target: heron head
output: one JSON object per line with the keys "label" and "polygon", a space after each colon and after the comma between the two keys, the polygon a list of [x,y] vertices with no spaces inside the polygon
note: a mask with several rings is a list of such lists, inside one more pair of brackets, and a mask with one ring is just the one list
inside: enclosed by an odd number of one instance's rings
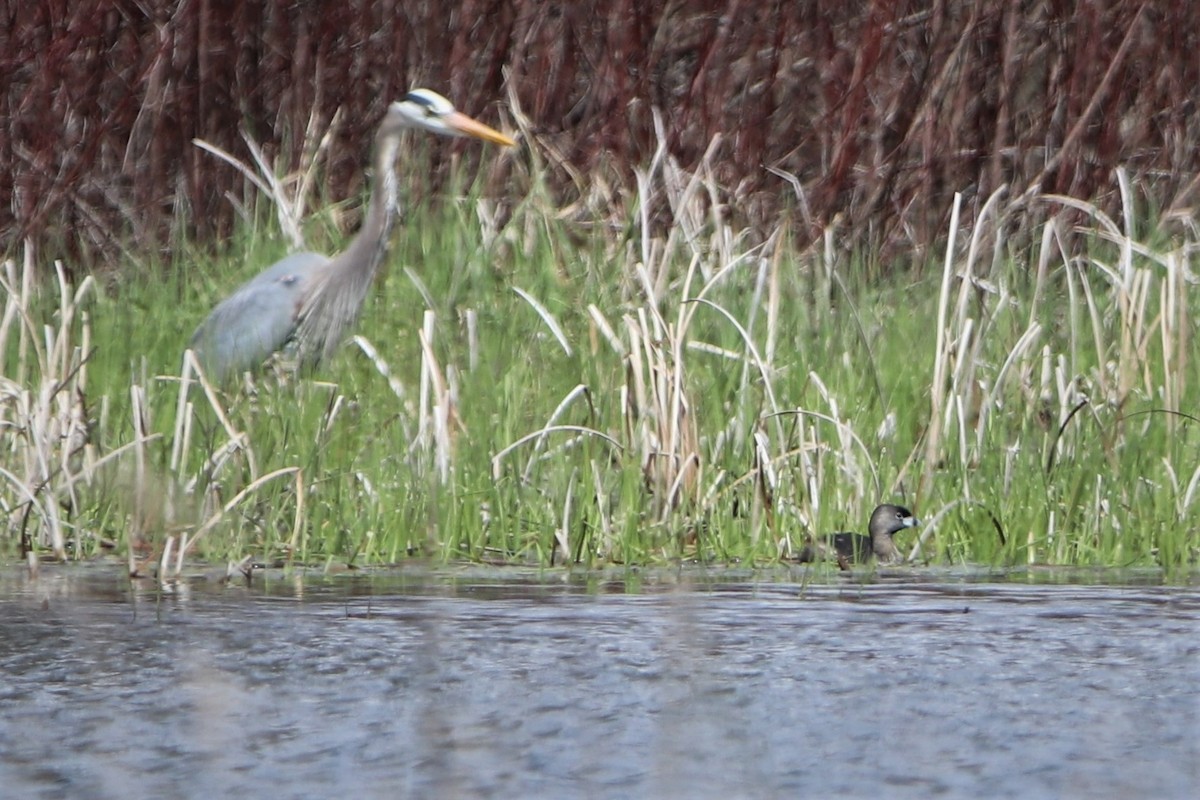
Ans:
{"label": "heron head", "polygon": [[427,89],[413,89],[401,100],[390,104],[384,127],[396,133],[403,128],[408,127],[448,136],[468,136],[507,146],[516,145],[512,139],[496,130],[456,110],[451,102],[440,94]]}

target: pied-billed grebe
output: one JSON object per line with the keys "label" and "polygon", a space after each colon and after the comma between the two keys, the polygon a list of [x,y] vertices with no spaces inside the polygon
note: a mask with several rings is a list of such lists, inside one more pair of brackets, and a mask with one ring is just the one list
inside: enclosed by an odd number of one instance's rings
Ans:
{"label": "pied-billed grebe", "polygon": [[903,557],[893,540],[893,534],[901,530],[919,525],[919,521],[908,508],[890,504],[882,504],[874,510],[869,523],[869,535],[850,532],[841,532],[822,537],[822,541],[808,544],[798,554],[798,561],[809,562],[835,557],[841,569],[847,569],[850,564],[867,562],[873,559],[881,564],[895,564],[901,562]]}

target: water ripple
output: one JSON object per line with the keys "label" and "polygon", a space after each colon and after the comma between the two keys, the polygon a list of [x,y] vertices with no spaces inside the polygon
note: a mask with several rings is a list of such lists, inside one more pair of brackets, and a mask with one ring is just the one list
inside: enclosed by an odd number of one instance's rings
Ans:
{"label": "water ripple", "polygon": [[1200,730],[1200,591],[1193,587],[995,584],[927,580],[820,585],[743,581],[655,586],[641,594],[526,581],[511,585],[492,579],[273,584],[264,589],[203,588],[166,598],[113,581],[101,586],[45,580],[0,592],[0,782],[7,795],[50,798],[209,797],[267,789],[273,797],[626,797],[931,796],[1192,797],[1197,795]]}

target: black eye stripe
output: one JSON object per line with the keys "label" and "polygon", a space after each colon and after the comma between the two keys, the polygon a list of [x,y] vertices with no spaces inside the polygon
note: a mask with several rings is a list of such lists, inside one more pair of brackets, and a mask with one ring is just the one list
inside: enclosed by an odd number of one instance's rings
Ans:
{"label": "black eye stripe", "polygon": [[406,102],[409,102],[421,107],[427,117],[438,117],[442,116],[446,113],[446,109],[441,108],[435,100],[423,94],[416,92],[410,92],[402,99]]}

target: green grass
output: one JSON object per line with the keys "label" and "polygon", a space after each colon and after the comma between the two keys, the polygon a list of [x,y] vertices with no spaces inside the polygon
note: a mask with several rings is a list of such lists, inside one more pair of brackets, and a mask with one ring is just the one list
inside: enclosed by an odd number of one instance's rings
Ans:
{"label": "green grass", "polygon": [[[594,209],[592,226],[568,221],[531,191],[502,230],[483,230],[478,198],[460,189],[409,209],[357,328],[379,361],[351,342],[314,375],[281,380],[267,375],[209,398],[194,384],[180,413],[178,374],[189,334],[218,299],[286,251],[269,224],[246,228],[220,259],[187,248],[160,269],[136,277],[116,264],[118,279],[85,301],[91,349],[82,386],[67,362],[36,353],[45,325],[82,348],[85,324],[79,315],[65,323],[56,284],[27,292],[28,321],[10,317],[2,344],[9,477],[0,487],[6,513],[5,546],[86,558],[112,546],[140,570],[201,531],[187,558],[371,565],[421,558],[543,564],[770,563],[798,548],[810,532],[863,527],[876,502],[904,501],[927,523],[899,539],[906,552],[922,537],[920,562],[1163,568],[1171,576],[1186,575],[1200,551],[1194,511],[1200,482],[1200,427],[1186,398],[1200,382],[1193,346],[1198,295],[1192,288],[1197,236],[1153,219],[1138,223],[1152,242],[1132,241],[1098,215],[1060,214],[1064,200],[1042,202],[1050,222],[1040,248],[1011,247],[991,210],[950,230],[952,259],[903,271],[831,249],[799,251],[781,230],[761,244],[710,216],[703,181],[667,191],[668,162],[644,186],[640,201],[657,211]],[[18,414],[19,394],[44,397],[42,424],[80,413],[90,421],[87,448],[33,436],[32,414]]]}

